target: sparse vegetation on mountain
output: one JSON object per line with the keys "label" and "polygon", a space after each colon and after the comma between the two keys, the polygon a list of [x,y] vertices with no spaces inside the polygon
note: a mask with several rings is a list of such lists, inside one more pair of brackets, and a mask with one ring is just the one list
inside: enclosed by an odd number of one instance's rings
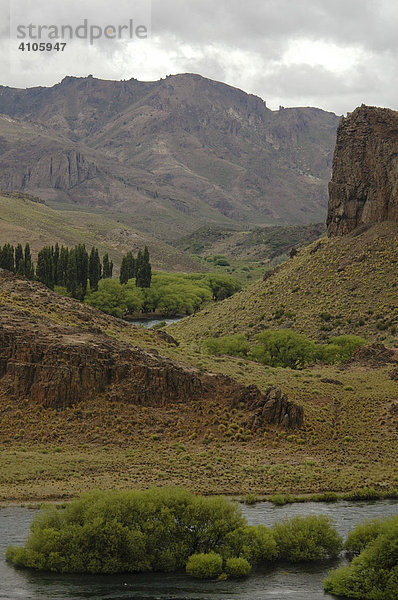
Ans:
{"label": "sparse vegetation on mountain", "polygon": [[397,343],[398,308],[396,286],[396,274],[398,238],[398,226],[390,221],[369,228],[359,234],[328,238],[324,238],[301,250],[298,255],[284,263],[270,274],[266,273],[263,281],[258,281],[219,305],[215,304],[210,312],[206,310],[174,326],[169,331],[182,342],[196,344],[202,342],[205,338],[242,333],[252,340],[265,329],[292,329],[317,341],[327,341],[332,337],[343,335],[354,335],[393,346]]}

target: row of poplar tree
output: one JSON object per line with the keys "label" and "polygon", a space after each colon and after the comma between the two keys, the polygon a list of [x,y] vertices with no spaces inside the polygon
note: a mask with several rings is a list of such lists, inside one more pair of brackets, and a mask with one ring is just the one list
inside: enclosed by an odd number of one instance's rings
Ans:
{"label": "row of poplar tree", "polygon": [[148,247],[146,245],[144,251],[139,250],[137,255],[135,258],[130,250],[125,256],[124,255],[122,260],[119,278],[120,284],[126,284],[129,279],[136,278],[136,286],[143,288],[149,288],[151,284],[152,271]]}
{"label": "row of poplar tree", "polygon": [[[70,249],[59,245],[43,247],[38,253],[36,270],[33,263],[29,244],[27,243],[24,249],[20,243],[15,247],[7,243],[2,248],[0,245],[0,267],[32,280],[36,279],[52,289],[56,286],[65,287],[72,297],[83,301],[87,292],[88,282],[90,283],[90,291],[97,291],[100,279],[112,278],[113,264],[107,252],[101,261],[97,247],[92,247],[89,255],[84,244],[79,244]],[[150,287],[152,272],[150,261],[149,251],[147,247],[143,251],[139,250],[136,257],[130,252],[123,256],[119,279],[122,284],[127,283],[129,279],[136,278],[136,286],[144,288]]]}
{"label": "row of poplar tree", "polygon": [[113,262],[106,253],[101,262],[97,248],[93,247],[89,255],[83,243],[71,248],[57,245],[44,247],[38,252],[36,270],[32,261],[30,247],[28,242],[23,250],[21,243],[14,248],[10,243],[0,247],[0,267],[11,271],[32,280],[35,279],[41,282],[51,289],[57,286],[65,287],[72,297],[83,300],[87,292],[88,280],[90,284],[90,290],[94,291],[98,290],[98,284],[101,278],[112,278]]}

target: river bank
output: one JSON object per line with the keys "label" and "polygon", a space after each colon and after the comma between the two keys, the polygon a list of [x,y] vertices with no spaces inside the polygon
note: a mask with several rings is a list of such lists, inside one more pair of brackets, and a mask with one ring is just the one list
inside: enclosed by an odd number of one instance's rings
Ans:
{"label": "river bank", "polygon": [[[167,485],[180,486],[205,495],[223,495],[242,500],[249,504],[259,500],[271,499],[279,506],[295,501],[351,499],[368,500],[398,495],[392,478],[388,485],[379,462],[360,466],[357,457],[347,457],[344,463],[338,461],[337,469],[333,460],[313,453],[310,457],[305,449],[296,449],[294,454],[288,455],[284,446],[267,448],[255,442],[243,444],[224,444],[214,441],[204,445],[194,440],[162,441],[156,433],[146,436],[136,428],[134,438],[128,446],[114,447],[105,443],[70,445],[64,443],[3,447],[0,453],[0,504],[38,503],[52,501],[66,501],[92,489],[133,489]],[[114,419],[113,434],[117,435],[118,420]]]}

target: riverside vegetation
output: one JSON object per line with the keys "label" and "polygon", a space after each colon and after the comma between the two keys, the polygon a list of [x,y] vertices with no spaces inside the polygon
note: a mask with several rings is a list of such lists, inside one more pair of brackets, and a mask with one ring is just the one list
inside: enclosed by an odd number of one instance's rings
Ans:
{"label": "riverside vegetation", "polygon": [[116,573],[123,572],[171,571],[185,568],[188,574],[202,578],[219,576],[224,568],[230,576],[247,576],[252,564],[265,563],[279,559],[294,562],[313,560],[336,556],[342,550],[342,541],[329,519],[323,516],[296,517],[268,528],[263,525],[248,526],[238,506],[224,498],[196,496],[186,490],[173,488],[153,488],[145,491],[127,491],[93,492],[73,501],[61,510],[51,506],[41,511],[32,523],[30,536],[25,547],[8,547],[6,556],[15,566],[62,572]]}
{"label": "riverside vegetation", "polygon": [[113,279],[113,262],[107,253],[101,259],[97,248],[93,246],[89,254],[84,244],[79,244],[70,249],[59,245],[43,247],[38,253],[36,268],[32,259],[29,242],[23,250],[21,243],[16,246],[6,243],[0,250],[0,268],[6,269],[30,280],[37,280],[60,294],[80,300],[111,315],[121,318],[135,314],[155,312],[165,316],[188,315],[196,311],[206,302],[223,300],[241,289],[241,285],[234,277],[221,273],[193,273],[189,274],[177,273],[152,273],[149,251],[147,246],[134,257],[132,251],[123,256],[118,281]]}
{"label": "riverside vegetation", "polygon": [[395,600],[398,581],[398,516],[362,523],[350,532],[344,544],[329,518],[323,515],[298,516],[276,523],[269,528],[263,525],[249,526],[237,505],[223,498],[197,496],[181,488],[154,488],[144,491],[126,491],[92,492],[84,495],[64,507],[47,506],[40,511],[32,523],[30,535],[24,547],[9,546],[5,557],[17,567],[66,573],[86,573],[103,574],[148,572],[152,571],[169,572],[184,569],[191,576],[203,579],[216,578],[220,579],[246,577],[255,565],[268,565],[277,561],[295,563],[324,560],[336,557],[344,549],[353,560],[349,565],[330,572],[324,582],[325,590],[333,595],[371,600]]}

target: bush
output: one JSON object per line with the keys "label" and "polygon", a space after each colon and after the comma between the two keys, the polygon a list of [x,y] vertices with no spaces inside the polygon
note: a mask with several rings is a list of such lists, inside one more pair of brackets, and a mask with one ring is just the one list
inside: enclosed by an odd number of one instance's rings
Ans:
{"label": "bush", "polygon": [[359,554],[367,545],[375,540],[381,531],[382,522],[379,518],[371,521],[365,521],[364,523],[357,525],[354,530],[350,532],[345,542],[344,547],[347,552]]}
{"label": "bush", "polygon": [[271,530],[263,525],[251,526],[245,525],[229,533],[226,537],[224,546],[222,550],[223,557],[226,559],[234,557],[243,558],[253,564],[259,562],[274,560],[277,556],[277,545]]}
{"label": "bush", "polygon": [[350,565],[331,572],[324,582],[324,590],[338,596],[343,596],[347,598],[360,598],[364,600],[396,600],[398,585],[398,516],[389,519],[385,519],[381,525],[379,535],[372,541],[367,543],[359,555],[355,557]]}
{"label": "bush", "polygon": [[37,569],[64,572],[117,573],[121,572],[170,571],[185,567],[188,557],[195,552],[215,552],[221,550],[228,534],[246,524],[238,506],[222,498],[205,498],[181,489],[167,488],[158,489],[154,488],[146,491],[118,491],[89,493],[70,503],[62,510],[47,508],[40,512],[32,523],[30,536],[24,548],[9,548],[6,557],[16,565]]}
{"label": "bush", "polygon": [[339,336],[330,338],[329,343],[325,348],[324,352],[329,355],[331,362],[336,362],[350,359],[356,349],[362,346],[366,343],[365,339],[361,337],[353,335],[341,335]]}
{"label": "bush", "polygon": [[[354,350],[365,343],[365,339],[352,335],[345,335],[331,338],[331,343],[325,344],[317,344],[305,336],[289,329],[263,331],[255,337],[259,343],[253,346],[243,334],[238,334],[223,336],[216,338],[208,338],[204,343],[204,347],[210,354],[220,354],[244,357],[275,367],[289,367],[293,369],[302,368],[317,359],[330,365],[350,358]],[[275,313],[276,316],[286,314],[282,308]]]}
{"label": "bush", "polygon": [[368,488],[367,486],[359,489],[352,492],[349,492],[343,495],[345,500],[353,501],[374,500],[378,499],[383,495],[372,487]]}
{"label": "bush", "polygon": [[317,349],[316,344],[305,336],[288,329],[283,329],[274,331],[264,331],[256,336],[260,344],[253,349],[253,356],[261,362],[276,367],[289,367],[293,369],[300,368],[313,361],[316,355]]}
{"label": "bush", "polygon": [[210,288],[212,292],[213,300],[218,301],[223,300],[231,296],[238,291],[242,289],[240,282],[232,276],[221,274],[211,274],[207,276],[207,281]]}
{"label": "bush", "polygon": [[250,344],[247,339],[243,334],[236,334],[234,335],[225,336],[218,338],[209,338],[204,341],[203,346],[210,354],[218,354],[247,357],[250,351]]}
{"label": "bush", "polygon": [[237,578],[241,577],[245,577],[250,574],[251,569],[251,565],[246,559],[242,558],[231,558],[226,561],[225,570],[229,576]]}
{"label": "bush", "polygon": [[291,502],[289,495],[275,494],[269,498],[269,501],[278,506],[283,506],[290,502]]}
{"label": "bush", "polygon": [[203,553],[195,554],[190,556],[186,565],[186,571],[189,575],[200,578],[212,578],[218,576],[222,572],[223,560],[220,554],[212,552],[208,553]]}
{"label": "bush", "polygon": [[277,523],[271,528],[276,541],[279,557],[292,562],[307,561],[321,559],[330,556],[334,556],[338,555],[342,548],[342,540],[328,518],[322,515],[317,516],[313,515],[305,517],[299,516],[283,522]]}

